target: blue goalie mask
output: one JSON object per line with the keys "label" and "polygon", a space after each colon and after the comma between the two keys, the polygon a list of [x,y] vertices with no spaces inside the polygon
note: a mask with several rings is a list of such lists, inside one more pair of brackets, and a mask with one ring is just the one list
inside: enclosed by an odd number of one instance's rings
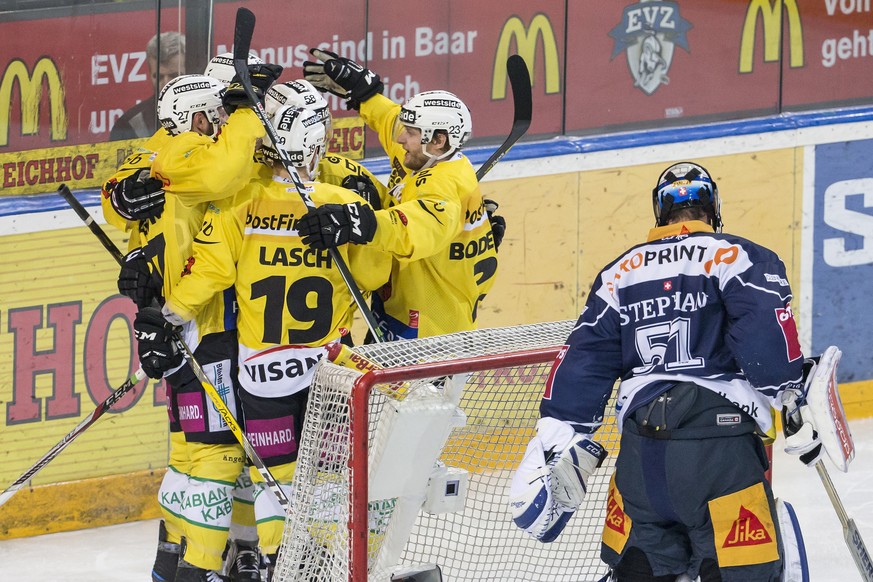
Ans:
{"label": "blue goalie mask", "polygon": [[680,162],[669,167],[662,173],[653,192],[653,207],[656,220],[656,226],[665,226],[668,222],[672,211],[692,207],[700,207],[708,214],[713,229],[717,232],[721,232],[722,224],[720,213],[720,200],[717,185],[707,170],[698,164],[689,162]]}

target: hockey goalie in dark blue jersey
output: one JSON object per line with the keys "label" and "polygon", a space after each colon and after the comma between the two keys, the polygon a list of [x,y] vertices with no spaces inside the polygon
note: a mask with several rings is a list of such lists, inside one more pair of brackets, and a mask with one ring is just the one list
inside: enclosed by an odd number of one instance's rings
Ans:
{"label": "hockey goalie in dark blue jersey", "polygon": [[741,237],[722,233],[718,188],[708,171],[696,163],[682,162],[665,169],[652,193],[656,223],[645,242],[628,250],[599,272],[581,315],[553,367],[541,404],[537,432],[513,481],[510,499],[516,524],[541,541],[553,541],[585,496],[585,480],[607,454],[592,435],[603,422],[605,408],[617,380],[616,421],[621,431],[620,449],[609,491],[609,517],[603,531],[602,558],[612,569],[612,580],[668,582],[683,574],[704,581],[780,580],[785,544],[779,534],[779,516],[765,472],[769,466],[762,438],[775,438],[774,411],[782,407],[782,393],[803,388],[803,360],[791,307],[792,295],[783,262],[774,252]]}

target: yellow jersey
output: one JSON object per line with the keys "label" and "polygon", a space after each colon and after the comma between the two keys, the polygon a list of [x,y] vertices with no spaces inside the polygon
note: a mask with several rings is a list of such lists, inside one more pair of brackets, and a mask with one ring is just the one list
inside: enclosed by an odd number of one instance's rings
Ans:
{"label": "yellow jersey", "polygon": [[[325,353],[325,347],[350,332],[356,305],[329,252],[315,250],[303,244],[296,230],[296,221],[308,211],[293,184],[281,178],[273,178],[270,182],[252,181],[234,197],[210,205],[193,246],[193,260],[188,271],[170,295],[166,308],[187,321],[200,312],[214,294],[230,286],[235,286],[239,308],[237,325],[240,348],[240,381],[250,393],[267,397],[308,388],[312,368]],[[338,250],[360,289],[371,290],[380,286],[389,276],[391,257],[369,246],[346,245]],[[354,193],[330,184],[307,182],[305,186],[315,205],[330,203],[344,204],[361,200]]]}
{"label": "yellow jersey", "polygon": [[373,296],[373,311],[388,339],[415,338],[475,329],[478,306],[493,285],[498,263],[494,240],[475,172],[468,158],[459,152],[427,169],[414,172],[402,165],[406,150],[394,140],[394,128],[401,106],[381,95],[375,95],[361,104],[360,113],[365,122],[378,133],[380,141],[389,157],[392,171],[388,186],[388,208],[376,212],[377,227],[374,239],[369,245],[388,253],[394,258],[389,282]]}
{"label": "yellow jersey", "polygon": [[116,212],[110,201],[110,194],[116,183],[121,181],[136,172],[150,169],[157,153],[171,138],[171,134],[161,127],[141,146],[134,149],[132,153],[128,155],[113,175],[102,187],[101,205],[104,218],[107,223],[130,235],[128,249],[131,250],[139,246],[139,241],[136,235],[136,222],[127,220]]}
{"label": "yellow jersey", "polygon": [[[152,175],[163,181],[166,194],[166,200],[163,212],[155,221],[140,221],[139,228],[141,243],[145,254],[162,278],[164,299],[170,298],[177,283],[190,267],[194,238],[201,229],[204,215],[210,201],[230,198],[256,174],[253,159],[256,140],[264,135],[264,128],[251,109],[238,109],[230,117],[216,138],[189,131],[173,136],[158,151],[152,164]],[[233,289],[226,287],[216,291],[198,315],[196,332],[185,333],[190,344],[208,334],[235,328],[234,296]]]}

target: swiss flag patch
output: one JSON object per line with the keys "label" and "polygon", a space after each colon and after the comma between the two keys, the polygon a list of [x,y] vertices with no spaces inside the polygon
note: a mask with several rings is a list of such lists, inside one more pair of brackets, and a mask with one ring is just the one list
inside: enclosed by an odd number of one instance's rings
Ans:
{"label": "swiss flag patch", "polygon": [[788,361],[793,361],[803,356],[802,355],[796,324],[790,305],[785,308],[777,308],[775,311],[776,317],[783,334],[786,346]]}

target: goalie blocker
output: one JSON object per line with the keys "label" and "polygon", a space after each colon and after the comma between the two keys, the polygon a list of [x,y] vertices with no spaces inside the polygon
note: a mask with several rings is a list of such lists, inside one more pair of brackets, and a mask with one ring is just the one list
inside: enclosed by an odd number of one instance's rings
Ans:
{"label": "goalie blocker", "polygon": [[829,346],[820,357],[807,360],[808,372],[803,392],[786,391],[783,396],[783,427],[786,438],[786,453],[800,455],[800,460],[811,467],[825,453],[834,465],[842,472],[846,472],[854,456],[854,444],[839,394],[836,372],[842,353],[836,346]]}

